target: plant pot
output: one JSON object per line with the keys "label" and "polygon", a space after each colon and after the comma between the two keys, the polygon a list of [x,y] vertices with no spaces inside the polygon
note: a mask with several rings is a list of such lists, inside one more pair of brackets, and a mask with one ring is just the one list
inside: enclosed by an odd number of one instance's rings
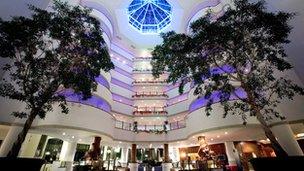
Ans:
{"label": "plant pot", "polygon": [[0,160],[0,167],[2,168],[6,168],[7,170],[14,171],[24,170],[27,171],[40,171],[40,170],[42,166],[45,162],[46,161],[42,159],[30,158],[13,158],[1,157]]}
{"label": "plant pot", "polygon": [[303,167],[304,160],[304,156],[291,156],[283,158],[275,157],[256,158],[250,160],[250,162],[252,165],[255,171],[262,171],[277,170],[281,170],[284,168],[288,169],[289,170],[296,170]]}

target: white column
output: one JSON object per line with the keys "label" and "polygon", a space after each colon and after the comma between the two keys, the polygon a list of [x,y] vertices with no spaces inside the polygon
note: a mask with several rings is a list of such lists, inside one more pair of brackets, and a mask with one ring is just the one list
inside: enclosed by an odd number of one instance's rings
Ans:
{"label": "white column", "polygon": [[103,161],[105,161],[107,156],[107,152],[108,146],[104,146],[103,157]]}
{"label": "white column", "polygon": [[178,148],[174,147],[170,148],[169,149],[169,156],[172,160],[174,162],[178,162],[180,157],[179,158],[179,153]]}
{"label": "white column", "polygon": [[138,171],[138,163],[129,163],[129,165],[130,171]]}
{"label": "white column", "polygon": [[172,163],[162,163],[162,171],[170,171],[170,170],[172,167]]}
{"label": "white column", "polygon": [[24,141],[19,154],[19,157],[30,158],[36,157],[35,156],[35,154],[40,141],[42,135],[36,134],[28,133],[25,139],[25,141]]}
{"label": "white column", "polygon": [[121,153],[121,157],[120,162],[124,165],[122,166],[126,166],[126,164],[128,160],[128,148],[124,147],[123,146]]}
{"label": "white column", "polygon": [[6,157],[7,153],[8,154],[14,143],[17,139],[19,133],[22,131],[23,127],[17,126],[13,125],[15,126],[11,126],[3,142],[2,143],[0,150],[0,157]]}
{"label": "white column", "polygon": [[279,124],[281,125],[276,125],[271,128],[279,143],[288,154],[288,155],[293,156],[303,156],[303,152],[300,147],[298,143],[295,138],[295,136],[289,124]]}
{"label": "white column", "polygon": [[62,147],[59,159],[61,161],[65,161],[66,163],[66,171],[72,171],[73,167],[72,169],[72,163],[73,165],[74,158],[76,151],[77,143],[75,142],[70,142],[64,141]]}
{"label": "white column", "polygon": [[234,144],[232,143],[234,142],[225,142],[225,147],[226,153],[228,160],[229,166],[236,166],[237,164],[237,157],[235,156],[238,156],[237,151],[235,148]]}

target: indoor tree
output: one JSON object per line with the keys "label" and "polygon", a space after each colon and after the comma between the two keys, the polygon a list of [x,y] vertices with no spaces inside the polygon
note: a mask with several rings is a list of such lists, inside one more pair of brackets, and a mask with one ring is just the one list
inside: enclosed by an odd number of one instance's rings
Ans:
{"label": "indoor tree", "polygon": [[191,24],[189,34],[179,34],[172,31],[161,35],[163,39],[163,43],[155,47],[152,53],[153,58],[151,63],[153,67],[153,76],[158,77],[166,70],[170,72],[167,81],[180,84],[180,93],[182,93],[184,85],[189,81],[193,81],[195,86],[194,94],[201,98],[205,98],[207,102],[205,107],[205,111],[207,115],[211,114],[213,103],[218,102],[223,106],[223,116],[225,117],[229,114],[241,116],[245,125],[248,116],[254,116],[261,124],[267,138],[269,138],[277,156],[287,156],[287,154],[277,141],[269,126],[269,121],[276,118],[285,119],[283,115],[279,113],[277,107],[283,99],[291,99],[298,94],[304,95],[304,89],[291,80],[283,77],[283,73],[293,68],[286,58],[287,56],[284,49],[284,44],[289,43],[288,36],[291,30],[288,22],[294,15],[290,13],[280,12],[273,13],[266,10],[264,1],[260,1],[256,3],[251,3],[246,0],[235,0],[233,8],[228,9],[221,17],[215,18],[210,11],[204,16]]}
{"label": "indoor tree", "polygon": [[84,100],[91,97],[93,91],[96,90],[97,85],[95,78],[100,75],[100,71],[103,70],[107,72],[115,66],[112,63],[104,40],[102,36],[102,32],[99,21],[90,15],[91,10],[77,6],[71,6],[66,3],[55,0],[51,11],[43,10],[30,5],[28,6],[32,12],[31,18],[19,17],[14,17],[9,21],[0,20],[0,56],[3,58],[9,58],[10,62],[3,67],[6,73],[3,79],[0,83],[0,95],[7,98],[19,101],[26,106],[24,111],[19,112],[17,111],[12,114],[19,118],[26,118],[24,126],[8,155],[8,157],[16,158],[27,133],[36,117],[45,118],[47,112],[51,111],[54,104],[58,104],[61,108],[63,113],[68,113],[68,107],[64,95],[58,93],[58,90],[67,89],[71,89],[76,93],[80,95]]}

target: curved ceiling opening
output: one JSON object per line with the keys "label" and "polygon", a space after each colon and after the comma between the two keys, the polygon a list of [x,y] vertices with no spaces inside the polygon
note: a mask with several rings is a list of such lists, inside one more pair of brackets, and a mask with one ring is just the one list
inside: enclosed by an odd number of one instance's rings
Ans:
{"label": "curved ceiling opening", "polygon": [[172,8],[170,4],[165,0],[133,0],[129,6],[128,8],[128,12],[129,24],[132,26],[141,33],[146,34],[155,34],[159,33],[167,26],[171,23],[171,18]]}

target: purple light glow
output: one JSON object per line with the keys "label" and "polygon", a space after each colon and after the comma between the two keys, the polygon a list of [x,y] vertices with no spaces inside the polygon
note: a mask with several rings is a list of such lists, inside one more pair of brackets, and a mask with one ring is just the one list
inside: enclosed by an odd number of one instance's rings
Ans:
{"label": "purple light glow", "polygon": [[96,76],[95,81],[100,84],[109,89],[110,87],[110,86],[107,80],[101,75],[97,77]]}
{"label": "purple light glow", "polygon": [[133,87],[130,85],[121,81],[114,78],[112,78],[111,81],[111,83],[126,89],[132,91],[133,91]]}
{"label": "purple light glow", "polygon": [[[192,112],[196,110],[206,106],[208,101],[209,100],[204,97],[202,97],[198,99],[194,101],[193,101],[189,107],[189,112]],[[210,98],[213,99],[213,104],[216,103],[220,102],[220,96],[219,92],[213,92]],[[241,98],[246,98],[247,96],[245,92],[242,88],[239,88],[235,90],[235,93]],[[239,99],[236,96],[232,95],[230,96],[230,100],[234,100]]]}
{"label": "purple light glow", "polygon": [[182,94],[168,100],[167,105],[169,106],[177,103],[188,99],[188,96],[189,92]]}
{"label": "purple light glow", "polygon": [[188,25],[192,24],[191,23],[191,20],[200,10],[211,7],[214,7],[220,4],[222,0],[208,0],[210,1],[205,1],[199,4],[194,8],[196,9],[191,10],[191,14],[188,16],[190,16],[187,20]]}
{"label": "purple light glow", "polygon": [[121,103],[131,106],[133,106],[134,102],[133,104],[133,100],[132,100],[120,95],[112,93],[113,100],[114,100]]}
{"label": "purple light glow", "polygon": [[111,107],[109,103],[102,98],[96,95],[94,95],[90,98],[86,100],[82,100],[82,98],[80,94],[75,94],[73,90],[64,90],[58,93],[58,94],[62,95],[66,97],[66,101],[70,102],[79,103],[86,105],[92,106],[107,112],[111,112]]}
{"label": "purple light glow", "polygon": [[132,74],[116,66],[115,66],[114,70],[119,73],[131,79],[133,79],[132,76]]}

